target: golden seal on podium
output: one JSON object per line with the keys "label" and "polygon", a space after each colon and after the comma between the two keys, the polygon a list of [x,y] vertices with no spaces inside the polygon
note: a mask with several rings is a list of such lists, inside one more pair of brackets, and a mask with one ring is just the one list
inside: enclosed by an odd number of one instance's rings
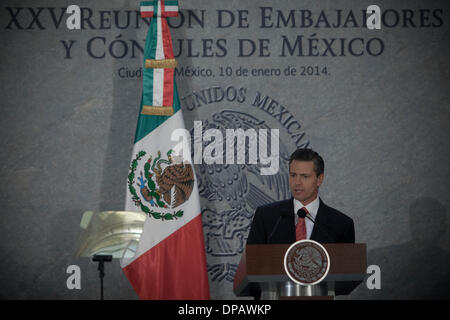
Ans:
{"label": "golden seal on podium", "polygon": [[305,286],[311,286],[320,283],[327,276],[330,266],[330,259],[328,253],[324,247],[316,241],[310,240],[302,240],[296,242],[290,246],[286,252],[284,259],[284,264],[285,270],[290,279],[296,283]]}

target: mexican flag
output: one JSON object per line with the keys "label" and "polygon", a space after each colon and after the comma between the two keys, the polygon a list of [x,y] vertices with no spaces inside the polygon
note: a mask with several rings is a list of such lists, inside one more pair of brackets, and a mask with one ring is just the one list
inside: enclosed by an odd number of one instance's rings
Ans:
{"label": "mexican flag", "polygon": [[[185,128],[174,76],[175,60],[173,55],[172,42],[166,17],[174,15],[174,7],[178,8],[178,1],[166,1],[159,0],[141,3],[142,16],[149,16],[150,9],[152,18],[146,41],[144,60],[143,90],[133,151],[127,183],[125,211],[144,211],[147,216],[139,243],[134,257],[121,259],[121,265],[125,274],[141,299],[210,299],[199,196],[195,174],[189,151],[189,157],[182,156],[179,151],[179,141],[171,141],[173,131]],[[189,148],[189,142],[184,140],[183,148]],[[166,12],[166,5],[170,5],[170,12]]]}

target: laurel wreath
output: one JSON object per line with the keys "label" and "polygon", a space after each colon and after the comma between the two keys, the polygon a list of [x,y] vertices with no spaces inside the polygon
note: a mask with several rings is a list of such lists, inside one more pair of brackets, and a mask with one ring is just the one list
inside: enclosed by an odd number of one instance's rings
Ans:
{"label": "laurel wreath", "polygon": [[[146,153],[145,151],[141,151],[136,154],[136,157],[132,160],[130,168],[130,172],[128,176],[128,188],[132,196],[132,200],[133,200],[136,206],[140,207],[141,210],[149,216],[151,216],[155,219],[168,220],[172,220],[180,218],[184,215],[182,210],[175,211],[172,213],[165,213],[155,212],[145,205],[142,202],[138,195],[136,190],[133,185],[135,181],[135,172],[139,162]],[[144,166],[144,174],[147,180],[147,183],[151,190],[153,190],[157,187],[151,178],[150,167],[150,163],[147,162]],[[158,206],[162,207],[166,204],[160,200],[158,193],[154,193]]]}

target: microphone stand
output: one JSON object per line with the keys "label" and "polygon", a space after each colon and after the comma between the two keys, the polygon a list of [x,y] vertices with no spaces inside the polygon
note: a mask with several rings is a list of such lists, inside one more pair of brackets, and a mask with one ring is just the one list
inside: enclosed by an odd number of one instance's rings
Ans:
{"label": "microphone stand", "polygon": [[112,255],[94,255],[92,260],[99,263],[98,267],[100,280],[100,294],[101,300],[105,300],[103,298],[103,279],[105,275],[104,270],[104,262],[111,262],[112,260]]}
{"label": "microphone stand", "polygon": [[320,224],[316,224],[315,219],[314,220],[311,216],[310,218],[310,213],[305,211],[301,209],[300,208],[297,212],[297,214],[299,217],[300,218],[305,218],[305,217],[309,219],[309,220],[313,222],[314,226],[318,226],[327,236],[327,237],[331,238],[330,235],[330,233],[326,230],[326,226],[324,227]]}

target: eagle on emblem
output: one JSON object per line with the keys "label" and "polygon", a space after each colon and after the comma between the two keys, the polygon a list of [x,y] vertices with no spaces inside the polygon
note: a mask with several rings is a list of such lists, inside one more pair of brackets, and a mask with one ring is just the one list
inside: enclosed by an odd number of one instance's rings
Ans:
{"label": "eagle on emblem", "polygon": [[321,266],[321,257],[319,253],[314,249],[309,247],[304,248],[300,249],[295,252],[296,255],[294,259],[294,266],[297,271],[304,272],[315,273]]}
{"label": "eagle on emblem", "polygon": [[[194,177],[192,165],[187,163],[181,163],[175,164],[166,167],[162,172],[156,173],[156,180],[159,188],[156,192],[162,195],[165,202],[172,203],[172,207],[177,207],[186,201],[190,196],[192,192],[194,184]],[[174,188],[173,199],[172,196],[172,188]]]}
{"label": "eagle on emblem", "polygon": [[[142,172],[138,179],[139,181],[140,192],[144,199],[152,205],[166,208],[169,207],[175,208],[187,201],[192,193],[195,181],[194,172],[191,164],[187,162],[183,162],[181,157],[172,155],[173,149],[167,153],[167,160],[161,158],[161,152],[158,150],[158,155],[153,161],[151,156],[144,167],[146,181]],[[163,163],[167,165],[162,168]],[[156,182],[153,179],[154,175]],[[165,201],[163,203],[161,199]]]}
{"label": "eagle on emblem", "polygon": [[[279,174],[265,176],[260,174],[262,164],[209,164],[203,163],[197,166],[197,177],[200,196],[209,201],[225,201],[229,208],[219,212],[214,208],[204,208],[203,213],[203,219],[206,237],[207,253],[219,256],[232,256],[242,252],[255,210],[258,206],[288,197],[290,193],[288,179],[288,167],[286,163],[289,158],[288,149],[281,142],[279,147],[280,161]],[[224,132],[228,129],[241,129],[245,130],[252,129],[271,129],[265,122],[243,112],[228,110],[223,110],[212,115],[213,122],[204,121],[202,130],[217,129]],[[237,153],[244,151],[247,159],[251,151],[243,145],[236,145]],[[204,142],[203,147],[206,147],[208,142]],[[194,133],[192,128],[191,133],[192,138]],[[266,190],[272,191],[269,195]]]}

